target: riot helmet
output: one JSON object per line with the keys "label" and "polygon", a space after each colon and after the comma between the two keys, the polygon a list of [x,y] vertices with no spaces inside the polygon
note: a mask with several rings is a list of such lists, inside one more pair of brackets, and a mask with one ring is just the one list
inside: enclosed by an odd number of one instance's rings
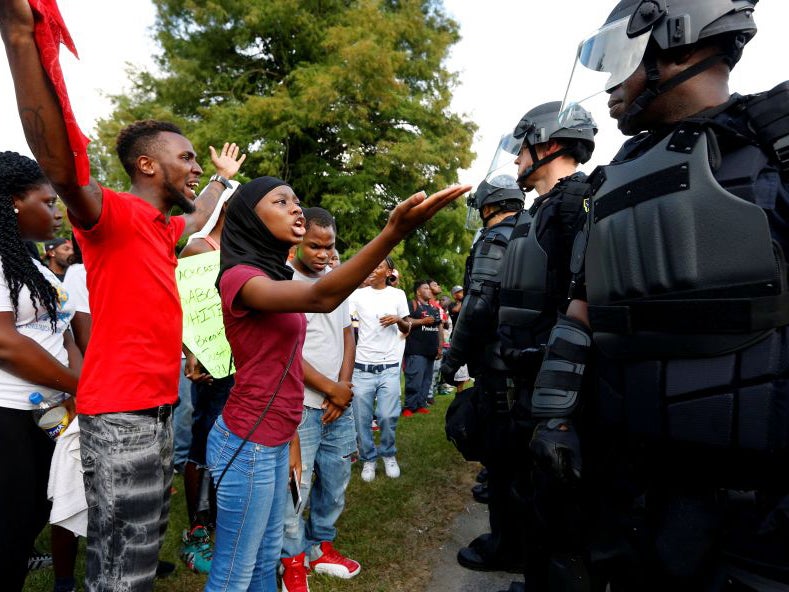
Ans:
{"label": "riot helmet", "polygon": [[[523,209],[525,198],[523,192],[518,186],[514,177],[507,175],[499,175],[489,181],[483,180],[474,191],[467,198],[468,211],[466,225],[468,229],[475,230],[481,226],[486,227],[490,219],[501,211],[517,212]],[[493,206],[497,206],[487,216],[483,216],[482,211],[484,206]]]}
{"label": "riot helmet", "polygon": [[[595,146],[595,135],[598,131],[596,123],[589,112],[581,106],[577,106],[560,121],[561,101],[555,101],[542,104],[530,110],[521,118],[512,134],[502,137],[486,179],[491,184],[505,166],[513,164],[515,159],[524,148],[528,149],[533,163],[517,177],[517,184],[527,192],[534,188],[527,180],[536,170],[561,156],[568,155],[581,165],[590,159]],[[543,158],[539,158],[536,147],[553,140],[557,141],[563,146],[559,150]]]}
{"label": "riot helmet", "polygon": [[[579,44],[576,61],[562,106],[562,121],[574,106],[590,99],[601,92],[610,91],[628,79],[643,61],[646,70],[647,88],[628,108],[633,111],[624,115],[629,119],[646,108],[655,98],[718,63],[725,62],[731,70],[740,59],[743,47],[756,33],[753,11],[757,0],[621,0],[609,15],[604,25],[597,31]],[[657,55],[661,52],[694,45],[713,38],[720,44],[721,52],[697,63],[678,75],[661,83],[657,65]]]}

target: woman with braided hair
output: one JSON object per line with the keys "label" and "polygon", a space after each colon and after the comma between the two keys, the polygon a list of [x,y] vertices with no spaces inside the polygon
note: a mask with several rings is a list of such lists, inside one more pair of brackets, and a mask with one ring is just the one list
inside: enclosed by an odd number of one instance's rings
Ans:
{"label": "woman with braided hair", "polygon": [[74,311],[68,305],[68,296],[55,276],[38,261],[31,257],[24,245],[25,240],[44,241],[52,239],[61,223],[62,216],[55,205],[58,196],[35,161],[14,152],[0,152],[0,295],[0,451],[0,470],[7,484],[0,489],[0,568],[9,590],[21,590],[26,576],[28,557],[36,537],[48,520],[50,507],[47,497],[47,483],[53,443],[34,423],[31,413],[30,392],[39,391],[46,397],[61,391],[75,394],[81,357],[67,328]]}

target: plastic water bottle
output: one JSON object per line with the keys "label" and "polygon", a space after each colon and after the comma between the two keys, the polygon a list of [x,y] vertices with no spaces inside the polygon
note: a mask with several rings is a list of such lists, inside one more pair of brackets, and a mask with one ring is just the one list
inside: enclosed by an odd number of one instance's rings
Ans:
{"label": "plastic water bottle", "polygon": [[59,436],[68,426],[71,420],[68,410],[67,410],[63,403],[72,396],[64,392],[56,393],[46,398],[39,392],[32,392],[29,397],[30,402],[37,407],[32,412],[35,423],[53,440],[56,440]]}

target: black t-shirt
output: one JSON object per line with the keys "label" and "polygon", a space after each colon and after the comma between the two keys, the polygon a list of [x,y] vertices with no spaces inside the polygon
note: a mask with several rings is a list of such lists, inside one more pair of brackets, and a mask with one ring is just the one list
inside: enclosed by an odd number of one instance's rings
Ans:
{"label": "black t-shirt", "polygon": [[413,319],[421,319],[427,317],[432,317],[437,321],[432,325],[427,325],[413,326],[409,335],[406,341],[405,355],[420,355],[432,358],[436,356],[439,344],[439,330],[441,323],[439,310],[427,303],[422,304],[412,300],[409,303],[409,316]]}

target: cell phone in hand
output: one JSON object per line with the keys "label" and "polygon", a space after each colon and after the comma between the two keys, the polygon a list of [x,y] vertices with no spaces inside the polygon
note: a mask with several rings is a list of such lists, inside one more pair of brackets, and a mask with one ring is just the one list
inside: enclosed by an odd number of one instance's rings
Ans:
{"label": "cell phone in hand", "polygon": [[292,471],[291,476],[289,483],[291,497],[296,515],[300,512],[302,504],[302,499],[300,489],[300,485],[295,467]]}

